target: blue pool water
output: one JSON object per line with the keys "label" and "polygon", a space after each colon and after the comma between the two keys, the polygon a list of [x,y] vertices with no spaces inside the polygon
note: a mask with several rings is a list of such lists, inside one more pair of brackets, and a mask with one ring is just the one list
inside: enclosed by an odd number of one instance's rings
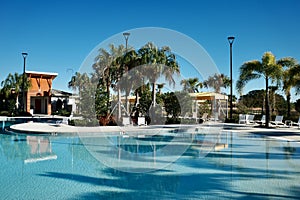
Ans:
{"label": "blue pool water", "polygon": [[[295,199],[300,198],[300,143],[283,141],[248,133],[241,133],[223,132],[218,147],[204,157],[201,153],[201,148],[195,148],[194,143],[186,148],[183,154],[171,164],[164,160],[164,156],[169,157],[174,154],[165,155],[159,150],[164,148],[171,138],[151,138],[129,139],[123,136],[99,137],[82,138],[75,135],[58,136],[44,135],[12,135],[0,134],[0,189],[1,199]],[[140,169],[148,165],[158,166],[165,161],[165,165],[158,170],[150,170],[143,173],[128,172],[116,168],[112,168],[107,160],[114,158],[111,162],[131,161],[132,157],[137,157],[132,168]],[[108,152],[111,157],[101,160],[95,154],[103,155]],[[136,153],[125,156],[124,151]],[[124,152],[120,154],[117,147],[121,148]],[[100,142],[105,140],[106,147]],[[146,155],[144,161],[140,156]],[[177,144],[173,148],[179,148]]]}

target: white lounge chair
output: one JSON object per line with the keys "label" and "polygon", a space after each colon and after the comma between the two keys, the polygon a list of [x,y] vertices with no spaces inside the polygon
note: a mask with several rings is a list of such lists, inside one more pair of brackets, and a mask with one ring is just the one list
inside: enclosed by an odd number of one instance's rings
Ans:
{"label": "white lounge chair", "polygon": [[297,123],[295,122],[291,123],[294,125],[297,125],[299,129],[300,127],[300,116]]}
{"label": "white lounge chair", "polygon": [[280,115],[276,116],[276,117],[274,121],[270,121],[271,124],[277,126],[285,126],[285,123],[283,123],[283,116],[278,116]]}
{"label": "white lounge chair", "polygon": [[262,125],[266,123],[266,116],[264,114],[261,119],[261,120],[255,122]]}
{"label": "white lounge chair", "polygon": [[244,114],[239,114],[239,124],[244,124],[245,123],[246,125],[246,115]]}
{"label": "white lounge chair", "polygon": [[252,124],[256,123],[254,121],[254,115],[243,114],[239,114],[239,124]]}
{"label": "white lounge chair", "polygon": [[247,115],[246,118],[246,124],[255,124],[255,123],[254,119],[255,115]]}
{"label": "white lounge chair", "polygon": [[138,126],[145,125],[146,127],[147,124],[145,120],[145,117],[138,117]]}
{"label": "white lounge chair", "polygon": [[202,117],[199,118],[199,123],[202,123],[208,120],[208,113],[203,113]]}
{"label": "white lounge chair", "polygon": [[123,121],[122,122],[124,126],[126,126],[131,125],[130,118],[131,117],[123,117]]}

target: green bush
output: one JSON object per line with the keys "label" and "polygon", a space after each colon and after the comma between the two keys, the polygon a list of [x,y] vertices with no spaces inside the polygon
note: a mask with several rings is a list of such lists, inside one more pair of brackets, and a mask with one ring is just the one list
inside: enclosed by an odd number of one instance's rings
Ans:
{"label": "green bush", "polygon": [[95,126],[99,126],[99,121],[96,119],[84,119],[82,120],[71,120],[70,125],[81,126],[90,127]]}
{"label": "green bush", "polygon": [[15,116],[32,116],[31,113],[22,111],[18,112],[16,112]]}
{"label": "green bush", "polygon": [[0,111],[0,116],[11,116],[11,113],[8,111]]}
{"label": "green bush", "polygon": [[51,115],[56,115],[69,117],[71,113],[71,112],[64,109],[59,110],[51,113],[53,114]]}

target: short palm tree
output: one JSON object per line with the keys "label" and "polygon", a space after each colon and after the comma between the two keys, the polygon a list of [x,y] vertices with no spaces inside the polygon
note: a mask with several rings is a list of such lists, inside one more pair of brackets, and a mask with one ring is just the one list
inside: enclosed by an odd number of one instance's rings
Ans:
{"label": "short palm tree", "polygon": [[240,72],[239,79],[237,82],[236,86],[239,93],[241,94],[244,87],[249,81],[260,78],[264,78],[265,80],[265,98],[266,120],[266,127],[269,127],[270,116],[269,95],[269,81],[276,82],[278,86],[282,75],[282,66],[277,63],[276,60],[275,56],[270,52],[266,52],[263,56],[261,61],[255,60],[244,63],[240,68]]}
{"label": "short palm tree", "polygon": [[299,67],[298,69],[296,68],[300,66],[299,65],[296,59],[289,57],[286,58],[283,58],[279,60],[278,59],[278,64],[285,68],[284,69],[282,80],[283,84],[283,89],[285,93],[287,101],[287,115],[288,119],[290,117],[291,109],[291,102],[290,104],[291,96],[291,89],[296,86],[297,75],[299,78],[300,71]]}
{"label": "short palm tree", "polygon": [[199,80],[196,76],[195,78],[190,78],[181,80],[180,84],[183,85],[183,90],[186,91],[190,93],[198,93],[199,91],[199,89],[203,87],[203,83],[199,82]]}
{"label": "short palm tree", "polygon": [[[9,74],[5,80],[1,82],[2,90],[6,97],[7,97],[11,94],[12,90],[14,90],[16,97],[16,108],[19,109],[19,95],[22,90],[23,80],[23,74],[20,74],[20,75],[17,73],[13,74],[9,73]],[[26,92],[31,85],[30,81],[27,78],[26,77],[24,85],[24,89]]]}
{"label": "short palm tree", "polygon": [[230,80],[226,75],[222,74],[214,74],[213,76],[209,76],[208,79],[203,82],[204,87],[208,88],[209,87],[214,88],[214,90],[216,93],[220,93],[221,91],[221,87],[222,87],[226,88],[230,86]]}

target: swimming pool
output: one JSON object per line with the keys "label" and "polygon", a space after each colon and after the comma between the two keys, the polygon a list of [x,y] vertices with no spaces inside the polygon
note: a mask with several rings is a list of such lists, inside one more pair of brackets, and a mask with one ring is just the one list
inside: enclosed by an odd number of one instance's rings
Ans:
{"label": "swimming pool", "polygon": [[[129,138],[125,136],[95,137],[84,138],[73,135],[62,135],[58,136],[44,135],[10,135],[0,134],[0,189],[1,199],[297,199],[300,195],[300,143],[283,141],[248,133],[223,132],[214,150],[205,156],[201,156],[201,149],[193,140],[201,138],[201,134],[191,137],[191,141],[186,137],[184,143],[184,153],[173,162],[165,161],[164,158],[174,154],[165,155],[159,151],[166,146],[169,140],[173,141],[174,147],[179,147],[172,136],[164,137]],[[91,151],[99,154],[110,153],[113,162],[131,160],[134,156],[134,167],[140,169],[152,163],[152,167],[165,162],[164,167],[158,170],[152,170],[142,173],[134,173],[109,167],[109,163],[100,162]],[[87,147],[89,141],[93,141],[91,148]],[[123,152],[131,152],[135,153],[127,156]],[[101,143],[104,139],[107,147]]]}

